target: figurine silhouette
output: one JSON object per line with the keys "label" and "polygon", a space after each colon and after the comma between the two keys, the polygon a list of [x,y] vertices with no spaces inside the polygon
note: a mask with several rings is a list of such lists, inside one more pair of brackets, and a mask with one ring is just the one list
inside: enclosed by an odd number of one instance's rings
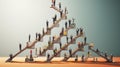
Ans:
{"label": "figurine silhouette", "polygon": [[59,46],[60,44],[60,50],[62,47],[62,43],[60,41]]}
{"label": "figurine silhouette", "polygon": [[60,16],[62,19],[63,14],[63,10],[61,10],[60,12]]}
{"label": "figurine silhouette", "polygon": [[49,24],[48,20],[47,22],[46,20],[46,26],[48,29]]}
{"label": "figurine silhouette", "polygon": [[75,58],[75,62],[78,61],[78,55],[76,55]]}
{"label": "figurine silhouette", "polygon": [[71,58],[72,56],[72,49],[69,49],[69,52]]}
{"label": "figurine silhouette", "polygon": [[21,42],[19,45],[19,50],[23,49],[22,48]]}
{"label": "figurine silhouette", "polygon": [[29,43],[30,41],[31,35],[29,33]]}
{"label": "figurine silhouette", "polygon": [[59,10],[61,10],[61,2],[59,2]]}
{"label": "figurine silhouette", "polygon": [[69,27],[71,27],[71,20],[68,20],[69,24]]}
{"label": "figurine silhouette", "polygon": [[67,22],[65,22],[65,27],[67,30]]}
{"label": "figurine silhouette", "polygon": [[41,34],[39,32],[38,37],[39,37],[38,40],[39,42],[41,39]]}

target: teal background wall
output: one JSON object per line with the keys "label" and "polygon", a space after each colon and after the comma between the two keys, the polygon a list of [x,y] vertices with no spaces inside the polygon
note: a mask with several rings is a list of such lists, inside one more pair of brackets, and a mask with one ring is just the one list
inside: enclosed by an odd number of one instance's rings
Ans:
{"label": "teal background wall", "polygon": [[[57,0],[57,2],[56,6],[58,6],[58,2],[61,2],[62,4],[62,8],[67,7],[69,13],[68,15],[68,19],[75,18],[75,21],[77,25],[76,27],[80,27],[84,28],[85,34],[87,37],[87,42],[89,43],[94,42],[95,46],[95,48],[99,48],[102,51],[107,51],[110,55],[111,53],[116,56],[120,56],[120,41],[120,16],[120,0]],[[11,53],[16,53],[19,49],[18,48],[19,43],[21,43],[23,48],[24,47],[25,47],[28,40],[28,36],[30,33],[33,41],[35,38],[35,33],[38,32],[42,33],[42,28],[46,26],[45,23],[47,19],[52,25],[52,17],[56,14],[57,14],[59,19],[59,13],[58,13],[54,10],[50,8],[51,4],[51,0],[0,0],[0,56],[7,56]],[[64,21],[61,21],[60,26],[59,28],[54,28],[52,31],[51,36],[56,35],[58,35],[58,33],[61,29],[61,27],[64,27],[64,24],[66,20],[62,20]],[[47,44],[47,41],[49,36],[45,36],[43,42],[38,42],[35,46],[39,48],[41,45],[42,47]],[[26,51],[19,55],[20,56],[25,56],[29,54],[29,50],[26,50]],[[68,36],[72,35],[71,34],[75,35],[76,34],[72,32],[76,30],[70,30]],[[82,53],[85,54],[88,52],[87,47],[85,47],[85,52],[77,53],[81,55]],[[65,41],[65,37],[62,38],[62,42],[64,45]],[[76,42],[84,40],[81,38],[80,38],[76,40],[78,41]],[[57,45],[54,47],[58,47],[58,44],[54,44]],[[72,44],[69,48],[73,47],[73,45]],[[76,48],[75,45],[74,48]]]}

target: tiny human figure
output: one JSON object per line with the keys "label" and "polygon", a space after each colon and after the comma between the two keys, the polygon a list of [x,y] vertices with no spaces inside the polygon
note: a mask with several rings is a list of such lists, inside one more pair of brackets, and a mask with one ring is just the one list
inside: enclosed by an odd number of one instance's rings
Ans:
{"label": "tiny human figure", "polygon": [[107,59],[107,53],[105,51],[105,56]]}
{"label": "tiny human figure", "polygon": [[56,0],[53,1],[53,5],[55,8]]}
{"label": "tiny human figure", "polygon": [[68,14],[67,7],[65,7],[65,14]]}
{"label": "tiny human figure", "polygon": [[46,26],[48,30],[49,23],[50,22],[46,21]]}
{"label": "tiny human figure", "polygon": [[56,51],[57,53],[57,49],[56,47],[53,51],[55,56],[56,55],[57,55]]}
{"label": "tiny human figure", "polygon": [[71,23],[70,27],[73,28],[77,27],[76,26],[76,24],[75,23]]}
{"label": "tiny human figure", "polygon": [[73,36],[72,35],[70,37],[72,43],[73,39]]}
{"label": "tiny human figure", "polygon": [[44,29],[43,27],[42,33],[43,31],[43,36],[45,34]]}
{"label": "tiny human figure", "polygon": [[53,19],[53,24],[55,24],[55,17],[51,18]]}
{"label": "tiny human figure", "polygon": [[41,39],[41,34],[39,32],[38,37],[39,37],[38,40],[39,42]]}
{"label": "tiny human figure", "polygon": [[76,36],[78,36],[79,32],[79,31],[78,27],[76,31]]}
{"label": "tiny human figure", "polygon": [[29,59],[27,55],[26,54],[25,62],[29,62]]}
{"label": "tiny human figure", "polygon": [[69,49],[69,52],[71,58],[72,56],[72,49]]}
{"label": "tiny human figure", "polygon": [[78,42],[78,48],[82,47],[81,46],[80,42]]}
{"label": "tiny human figure", "polygon": [[47,61],[49,61],[50,55],[48,52],[47,57]]}
{"label": "tiny human figure", "polygon": [[69,27],[71,27],[71,20],[68,20],[69,24]]}
{"label": "tiny human figure", "polygon": [[33,61],[32,50],[30,50],[30,61]]}
{"label": "tiny human figure", "polygon": [[30,55],[32,55],[32,50],[30,50]]}
{"label": "tiny human figure", "polygon": [[64,53],[64,59],[68,58],[67,57],[66,53]]}
{"label": "tiny human figure", "polygon": [[37,39],[38,33],[36,33],[36,41]]}
{"label": "tiny human figure", "polygon": [[62,19],[63,14],[63,10],[61,10],[60,12],[60,16]]}
{"label": "tiny human figure", "polygon": [[53,51],[54,55],[56,54],[55,48]]}
{"label": "tiny human figure", "polygon": [[41,52],[41,46],[39,49],[39,57],[42,53]]}
{"label": "tiny human figure", "polygon": [[59,10],[61,10],[61,2],[59,2]]}
{"label": "tiny human figure", "polygon": [[111,61],[112,63],[113,61],[113,55],[112,53],[110,57]]}
{"label": "tiny human figure", "polygon": [[55,14],[54,20],[55,19],[54,21],[58,20],[57,19],[57,15]]}
{"label": "tiny human figure", "polygon": [[63,36],[64,32],[64,28],[62,26],[62,31],[60,32],[60,36]]}
{"label": "tiny human figure", "polygon": [[59,46],[60,44],[60,50],[62,47],[62,43],[60,41]]}
{"label": "tiny human figure", "polygon": [[29,33],[29,43],[30,41],[31,35]]}
{"label": "tiny human figure", "polygon": [[21,42],[19,45],[19,49],[21,52],[22,47]]}
{"label": "tiny human figure", "polygon": [[13,57],[13,55],[12,54],[9,55],[10,59],[11,61]]}
{"label": "tiny human figure", "polygon": [[87,37],[85,37],[84,40],[84,44],[86,44]]}
{"label": "tiny human figure", "polygon": [[82,36],[83,32],[83,29],[81,27],[80,29],[80,33]]}
{"label": "tiny human figure", "polygon": [[65,23],[65,27],[67,30],[67,20]]}
{"label": "tiny human figure", "polygon": [[99,49],[97,47],[96,52],[99,52]]}
{"label": "tiny human figure", "polygon": [[82,58],[82,62],[84,62],[84,55],[82,55],[81,60]]}
{"label": "tiny human figure", "polygon": [[32,54],[31,53],[29,61],[34,61],[33,58]]}
{"label": "tiny human figure", "polygon": [[76,55],[75,58],[75,62],[78,61],[78,55]]}
{"label": "tiny human figure", "polygon": [[73,17],[72,20],[74,24],[75,19]]}
{"label": "tiny human figure", "polygon": [[66,36],[66,40],[68,44],[68,36]]}
{"label": "tiny human figure", "polygon": [[55,37],[53,35],[52,40],[53,43],[55,38]]}
{"label": "tiny human figure", "polygon": [[88,57],[90,57],[90,51],[88,51],[87,55],[88,53]]}

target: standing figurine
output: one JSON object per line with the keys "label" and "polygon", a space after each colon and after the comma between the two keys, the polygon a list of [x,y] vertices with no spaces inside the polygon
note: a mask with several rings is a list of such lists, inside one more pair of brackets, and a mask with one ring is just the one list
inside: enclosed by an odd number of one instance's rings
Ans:
{"label": "standing figurine", "polygon": [[47,57],[47,61],[49,61],[50,55],[48,52]]}
{"label": "standing figurine", "polygon": [[41,34],[39,32],[38,37],[39,37],[38,40],[39,42],[41,39]]}
{"label": "standing figurine", "polygon": [[58,20],[57,19],[57,15],[55,14],[54,20],[55,19],[54,21]]}
{"label": "standing figurine", "polygon": [[68,14],[67,7],[65,7],[65,14]]}
{"label": "standing figurine", "polygon": [[50,22],[46,21],[46,26],[48,30],[49,23]]}
{"label": "standing figurine", "polygon": [[53,4],[55,8],[56,0],[54,0]]}
{"label": "standing figurine", "polygon": [[79,32],[79,31],[78,27],[76,31],[76,36],[78,36]]}
{"label": "standing figurine", "polygon": [[20,42],[19,47],[20,52],[22,47],[21,43]]}
{"label": "standing figurine", "polygon": [[70,37],[72,43],[73,39],[73,36],[72,35]]}
{"label": "standing figurine", "polygon": [[66,40],[68,44],[68,36],[66,36]]}
{"label": "standing figurine", "polygon": [[65,27],[67,30],[67,20],[65,23]]}
{"label": "standing figurine", "polygon": [[66,53],[64,53],[64,59],[68,58],[67,57]]}
{"label": "standing figurine", "polygon": [[113,61],[113,55],[112,53],[110,57],[111,61],[112,63]]}
{"label": "standing figurine", "polygon": [[82,36],[83,32],[83,29],[81,27],[80,29],[80,33]]}
{"label": "standing figurine", "polygon": [[60,41],[59,46],[60,44],[60,50],[62,47],[62,43]]}
{"label": "standing figurine", "polygon": [[13,59],[13,55],[11,54],[9,56],[11,61]]}
{"label": "standing figurine", "polygon": [[69,52],[71,58],[72,56],[72,49],[69,49]]}
{"label": "standing figurine", "polygon": [[32,55],[32,50],[30,50],[30,55]]}
{"label": "standing figurine", "polygon": [[41,46],[39,49],[39,57],[41,54]]}
{"label": "standing figurine", "polygon": [[55,37],[53,35],[52,40],[53,43],[55,38]]}
{"label": "standing figurine", "polygon": [[75,58],[75,62],[79,61],[78,60],[78,55],[76,55]]}
{"label": "standing figurine", "polygon": [[59,10],[61,10],[61,2],[59,2]]}
{"label": "standing figurine", "polygon": [[69,27],[71,27],[71,20],[68,20],[69,24]]}
{"label": "standing figurine", "polygon": [[82,58],[82,62],[84,62],[84,55],[82,55],[81,60]]}
{"label": "standing figurine", "polygon": [[31,35],[29,33],[29,43],[30,41]]}
{"label": "standing figurine", "polygon": [[80,42],[78,42],[78,48],[82,47],[81,46]]}
{"label": "standing figurine", "polygon": [[62,34],[63,36],[64,32],[64,28],[62,27],[61,35]]}
{"label": "standing figurine", "polygon": [[87,37],[85,37],[84,40],[84,44],[86,44]]}
{"label": "standing figurine", "polygon": [[62,19],[63,14],[63,10],[61,10],[60,12],[60,16]]}

